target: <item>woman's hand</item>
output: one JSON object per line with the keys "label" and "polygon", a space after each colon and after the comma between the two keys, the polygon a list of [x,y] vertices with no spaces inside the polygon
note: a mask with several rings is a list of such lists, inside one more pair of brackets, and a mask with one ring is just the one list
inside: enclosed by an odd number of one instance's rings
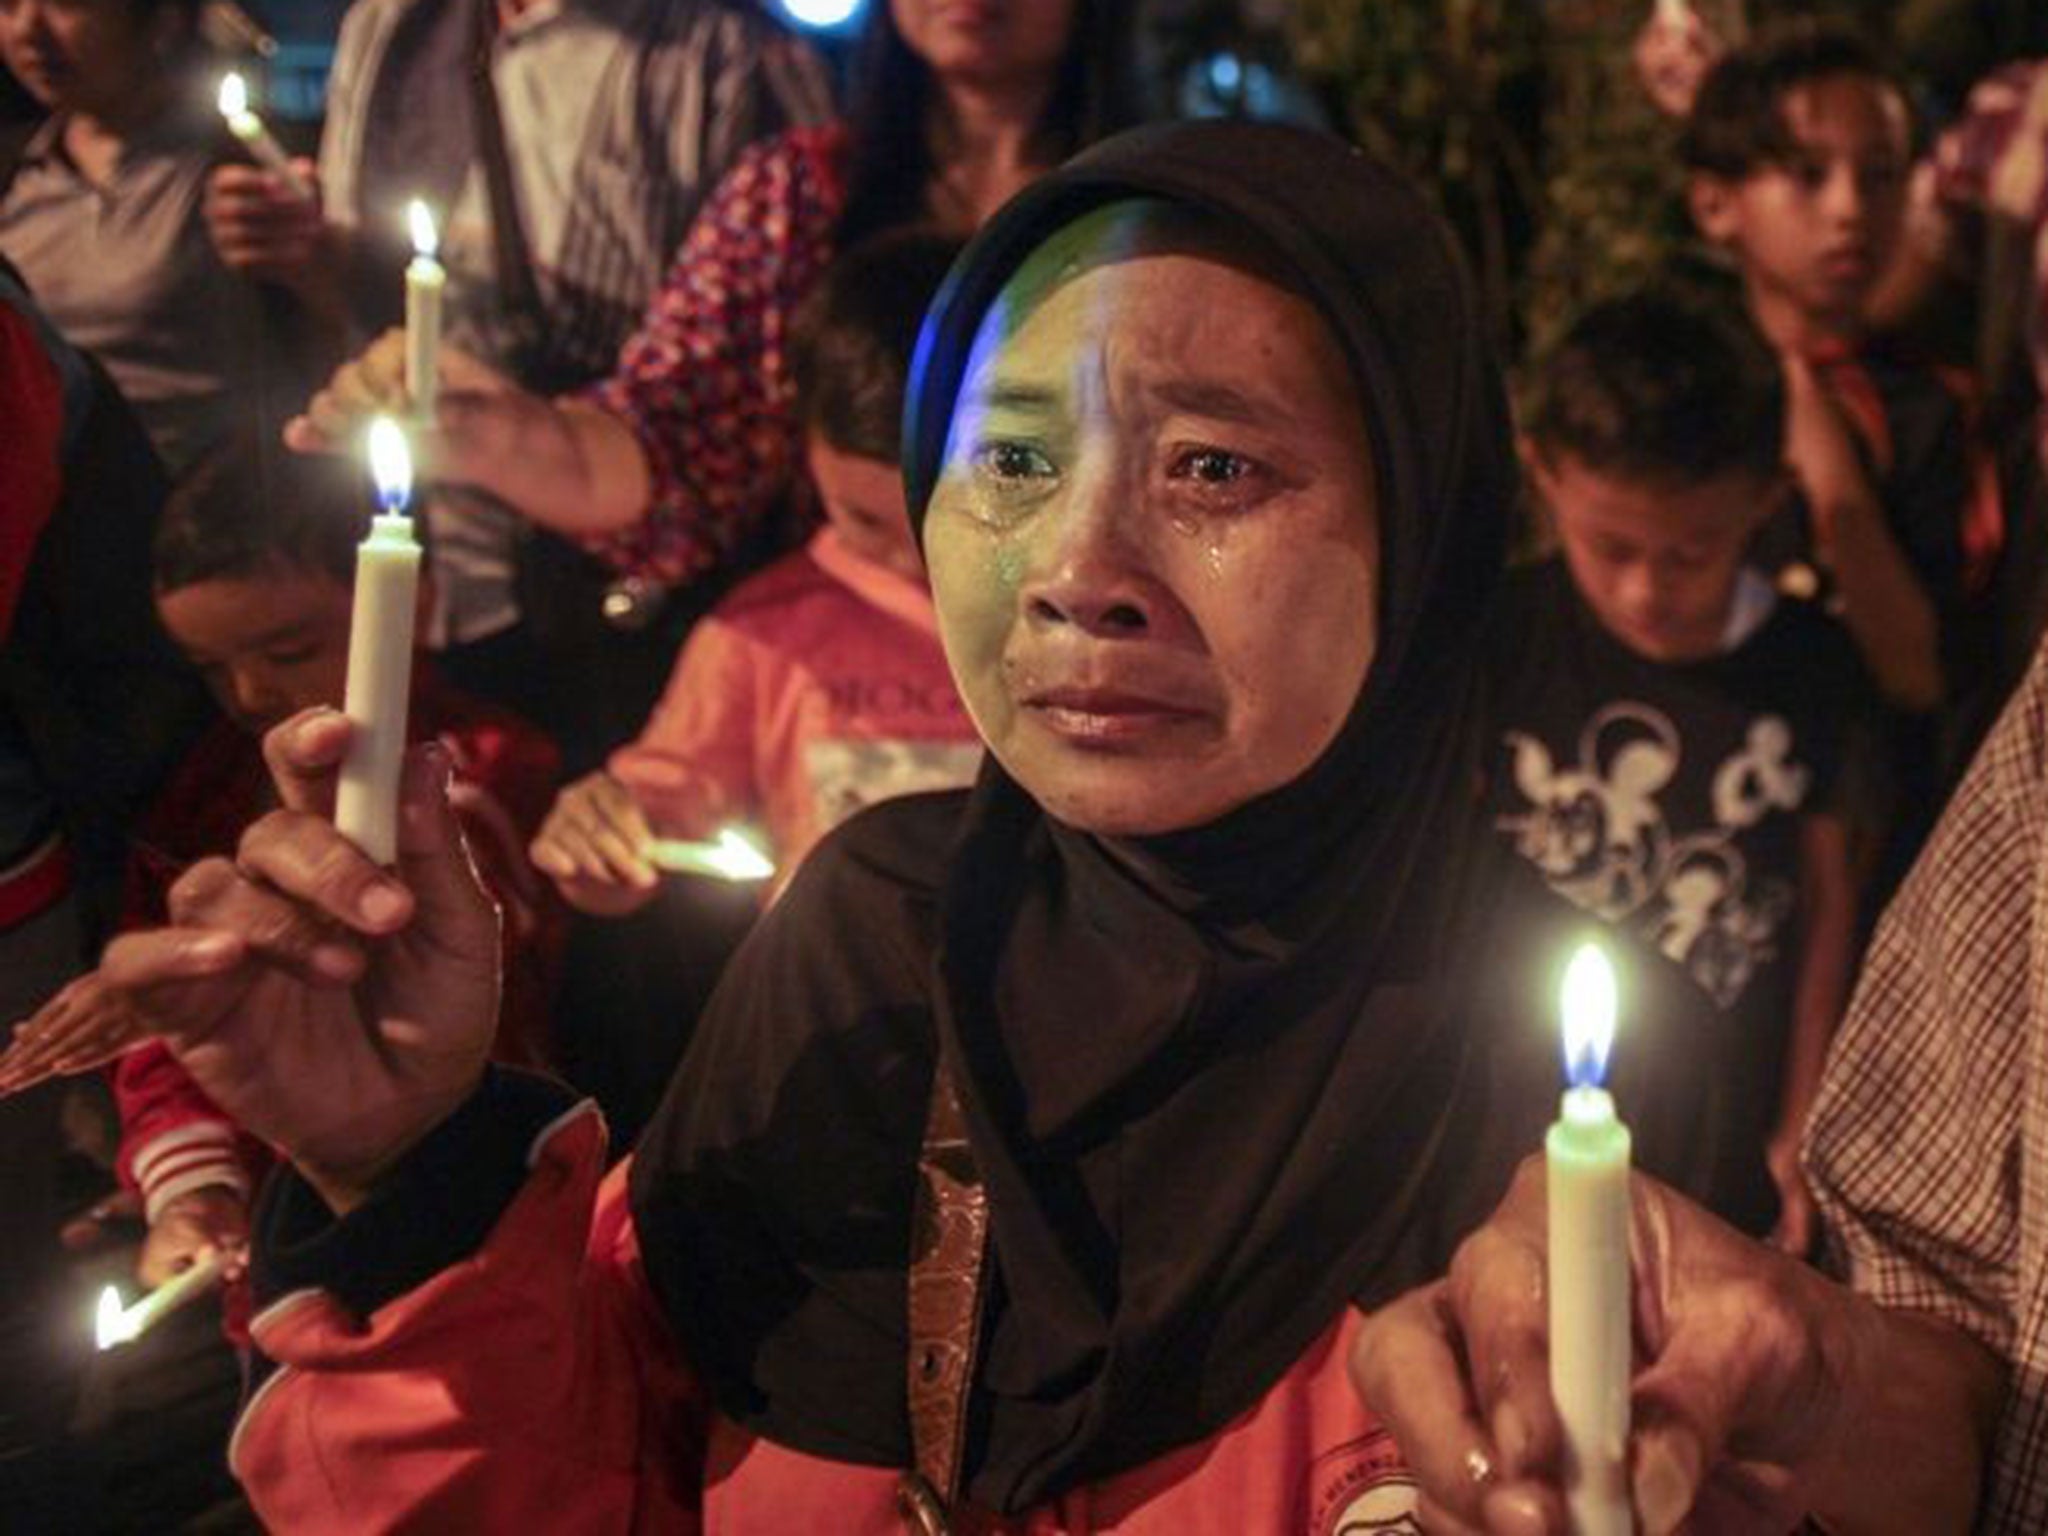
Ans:
{"label": "woman's hand", "polygon": [[[1632,1247],[1639,1360],[1632,1393],[1631,1484],[1640,1529],[1647,1533],[1788,1530],[1807,1512],[1840,1518],[1845,1528],[1966,1529],[1975,1499],[1983,1434],[1998,1400],[1999,1373],[1981,1347],[1949,1325],[1876,1307],[1778,1252],[1751,1241],[1666,1188],[1639,1176],[1634,1183]],[[1461,1246],[1445,1279],[1410,1293],[1368,1319],[1351,1360],[1354,1380],[1366,1403],[1391,1429],[1423,1487],[1425,1523],[1431,1531],[1564,1532],[1567,1528],[1560,1486],[1561,1431],[1548,1386],[1544,1166],[1532,1157],[1492,1219]]]}
{"label": "woman's hand", "polygon": [[338,290],[340,254],[330,236],[319,199],[317,172],[311,161],[295,160],[292,167],[316,193],[313,198],[298,196],[275,173],[254,166],[230,163],[219,166],[209,175],[202,202],[202,217],[216,252],[225,266],[253,280],[271,282],[304,294],[310,289]]}
{"label": "woman's hand", "polygon": [[138,1262],[138,1279],[150,1289],[161,1285],[211,1252],[220,1252],[226,1260],[222,1275],[232,1280],[245,1265],[249,1228],[247,1205],[238,1191],[224,1187],[209,1187],[184,1193],[167,1202],[149,1229]]}
{"label": "woman's hand", "polygon": [[[467,1097],[480,1077],[497,1020],[499,952],[497,912],[476,879],[448,800],[449,759],[437,744],[410,751],[402,785],[397,870],[382,871],[330,825],[335,783],[351,728],[338,711],[307,710],[266,735],[264,749],[283,806],[246,831],[235,859],[209,859],[189,870],[171,891],[171,928],[118,937],[104,955],[98,979],[116,1004],[138,1016],[142,1030],[163,1037],[195,1080],[232,1118],[293,1161],[338,1211],[351,1207],[387,1168]],[[0,1091],[46,1076],[52,1058],[31,1040],[0,1057]]]}
{"label": "woman's hand", "polygon": [[630,791],[601,770],[562,789],[530,851],[534,864],[552,879],[565,900],[581,911],[599,916],[622,916],[643,907],[658,890],[658,876],[648,857],[653,834]]}

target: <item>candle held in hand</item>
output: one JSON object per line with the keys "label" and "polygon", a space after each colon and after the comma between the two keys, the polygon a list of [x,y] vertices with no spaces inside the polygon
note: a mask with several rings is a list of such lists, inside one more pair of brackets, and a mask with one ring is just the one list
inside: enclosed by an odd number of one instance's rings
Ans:
{"label": "candle held in hand", "polygon": [[1575,952],[1565,974],[1561,1007],[1568,1082],[1560,1117],[1546,1134],[1551,1387],[1564,1432],[1564,1480],[1567,1505],[1574,1536],[1629,1536],[1634,1527],[1627,1473],[1632,1336],[1629,1206],[1630,1134],[1602,1085],[1617,1012],[1614,973],[1599,946],[1588,943]]}
{"label": "candle held in hand", "polygon": [[438,234],[433,216],[423,201],[413,198],[407,208],[409,231],[415,255],[405,271],[406,319],[405,386],[415,414],[422,421],[432,420],[437,386],[437,364],[442,324],[442,306],[446,280],[445,270],[437,258]]}
{"label": "candle held in hand", "polygon": [[95,1318],[95,1344],[101,1352],[133,1341],[169,1314],[217,1285],[226,1260],[217,1250],[206,1255],[128,1308],[123,1306],[118,1289],[110,1284],[101,1291]]}
{"label": "candle held in hand", "polygon": [[358,549],[345,698],[352,733],[337,792],[335,825],[377,863],[388,865],[395,861],[398,786],[406,735],[421,550],[406,511],[412,492],[412,465],[404,433],[389,417],[377,417],[370,427],[369,451],[380,511]]}
{"label": "candle held in hand", "polygon": [[314,196],[314,190],[293,167],[287,154],[256,113],[250,109],[246,83],[238,72],[230,71],[222,78],[217,99],[218,108],[230,132],[248,151],[257,164],[280,178],[292,196],[311,202]]}

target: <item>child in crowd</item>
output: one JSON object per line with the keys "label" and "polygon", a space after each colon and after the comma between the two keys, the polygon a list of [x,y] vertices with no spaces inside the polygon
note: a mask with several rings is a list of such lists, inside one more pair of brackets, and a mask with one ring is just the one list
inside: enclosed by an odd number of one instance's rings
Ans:
{"label": "child in crowd", "polygon": [[[137,926],[163,922],[168,888],[187,867],[208,855],[233,854],[242,829],[275,804],[259,744],[262,732],[302,709],[343,702],[356,545],[367,526],[368,497],[358,466],[347,460],[296,456],[251,433],[236,436],[200,460],[173,491],[158,531],[154,561],[158,611],[166,631],[208,678],[226,717],[195,745],[141,826],[131,867],[130,918]],[[540,821],[557,775],[555,750],[526,723],[452,692],[416,657],[410,728],[415,739],[439,738],[454,759],[459,807],[474,855],[502,910],[506,984],[497,1053],[504,1060],[534,1065],[544,1056],[555,922],[523,856],[525,840]],[[139,1188],[150,1229],[141,1267],[144,1281],[157,1284],[208,1246],[237,1241],[245,1233],[248,1197],[268,1155],[209,1102],[166,1048],[154,1041],[122,1055],[113,1072],[123,1128],[119,1165],[124,1180]],[[93,978],[73,984],[90,996]]]}
{"label": "child in crowd", "polygon": [[[1901,244],[1911,157],[1911,118],[1903,89],[1872,52],[1851,34],[1804,22],[1767,33],[1720,59],[1701,86],[1682,138],[1692,214],[1701,234],[1733,258],[1750,315],[1781,360],[1787,388],[1785,450],[1803,491],[1812,567],[1884,695],[1903,712],[1974,712],[1964,702],[1986,669],[1971,642],[1970,610],[1989,578],[2003,536],[1994,472],[1970,443],[1966,389],[1866,335],[1865,306]],[[1943,779],[1910,773],[1902,791],[1915,799],[1932,799]]]}
{"label": "child in crowd", "polygon": [[531,851],[571,904],[595,915],[623,915],[648,903],[658,887],[650,852],[655,836],[701,839],[736,821],[763,821],[781,881],[831,826],[878,798],[967,783],[982,751],[948,672],[896,462],[904,391],[919,320],[957,247],[936,235],[914,232],[877,238],[838,259],[798,315],[791,353],[809,470],[827,524],[804,546],[732,591],[687,640],[661,703],[638,739],[614,755],[607,768],[564,789]]}
{"label": "child in crowd", "polygon": [[1865,683],[1852,645],[1816,606],[1784,596],[1743,561],[1753,533],[1788,493],[1780,453],[1785,393],[1778,365],[1748,328],[1665,296],[1647,293],[1590,310],[1542,366],[1524,442],[1530,476],[1554,523],[1562,554],[1512,575],[1490,652],[1489,812],[1500,835],[1568,900],[1658,947],[1691,976],[1735,1035],[1723,1059],[1744,1062],[1743,1080],[1712,1087],[1754,1110],[1754,1139],[1729,1151],[1748,1162],[1764,1210],[1762,1148],[1781,1204],[1776,1239],[1801,1252],[1812,1239],[1812,1212],[1796,1166],[1798,1139],[1852,972],[1856,906],[1846,825],[1834,795]]}

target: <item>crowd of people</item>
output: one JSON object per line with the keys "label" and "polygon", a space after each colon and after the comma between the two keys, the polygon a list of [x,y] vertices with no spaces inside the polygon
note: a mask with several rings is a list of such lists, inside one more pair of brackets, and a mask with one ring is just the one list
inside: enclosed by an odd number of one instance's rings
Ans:
{"label": "crowd of people", "polygon": [[[1877,42],[1823,18],[1724,32],[1683,4],[1646,17],[1630,66],[1675,133],[1695,249],[1651,284],[1589,306],[1509,374],[1452,230],[1402,176],[1328,132],[1237,121],[1147,122],[1129,0],[873,0],[847,90],[765,11],[719,0],[354,0],[342,22],[316,158],[251,164],[214,113],[202,14],[189,0],[0,0],[0,58],[42,111],[0,177],[0,827],[0,1312],[0,1525],[123,1529],[75,1320],[81,1265],[157,1287],[202,1264],[221,1278],[177,1324],[233,1378],[237,1412],[199,1432],[241,1487],[202,1486],[204,1529],[960,1532],[1563,1530],[1564,1453],[1544,1361],[1542,1136],[1562,1077],[1548,1016],[1559,961],[1589,931],[1618,959],[1626,1020],[1609,1076],[1636,1134],[1633,1496],[1642,1529],[2036,1529],[2048,1524],[2048,1280],[2041,1238],[2048,1034],[2033,993],[2048,776],[2048,59],[2005,58],[1941,120]],[[370,419],[407,422],[425,558],[395,865],[378,867],[333,827]],[[417,195],[444,215],[450,322],[425,405],[409,393],[400,206]],[[1956,294],[2020,344],[1930,357],[1921,315]],[[753,886],[678,871],[672,851],[746,833],[774,870]]]}

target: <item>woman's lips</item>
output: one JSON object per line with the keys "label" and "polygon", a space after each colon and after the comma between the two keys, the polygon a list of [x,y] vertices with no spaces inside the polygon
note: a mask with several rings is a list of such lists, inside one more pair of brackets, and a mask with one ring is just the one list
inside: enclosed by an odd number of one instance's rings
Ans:
{"label": "woman's lips", "polygon": [[1056,734],[1082,744],[1111,745],[1136,742],[1203,718],[1208,712],[1180,701],[1111,688],[1060,688],[1039,692],[1025,699],[1025,707]]}

